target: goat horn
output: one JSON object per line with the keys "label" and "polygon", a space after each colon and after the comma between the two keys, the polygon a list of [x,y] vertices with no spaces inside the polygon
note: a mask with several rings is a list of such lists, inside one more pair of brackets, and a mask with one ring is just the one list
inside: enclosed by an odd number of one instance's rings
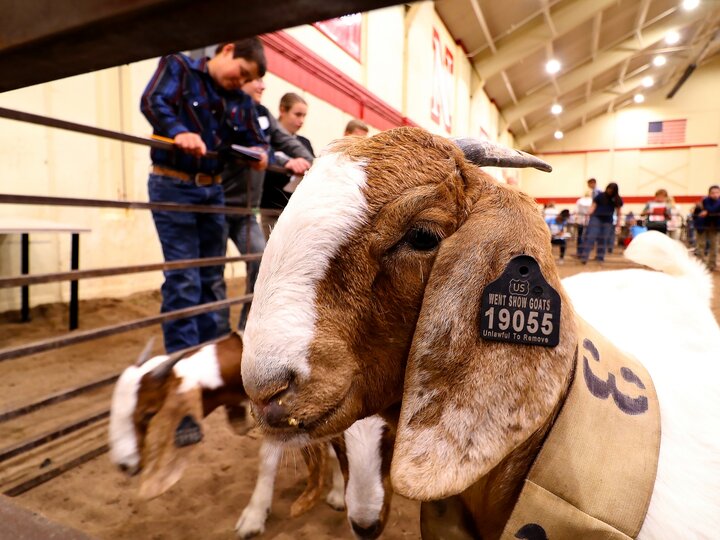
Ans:
{"label": "goat horn", "polygon": [[140,367],[151,358],[151,354],[155,341],[155,337],[151,337],[140,354],[135,364],[136,367]]}
{"label": "goat horn", "polygon": [[517,150],[511,149],[501,145],[485,140],[467,137],[469,138],[455,138],[451,140],[464,151],[466,159],[478,166],[508,167],[519,168],[532,167],[545,172],[551,172],[552,168],[548,163],[530,154]]}
{"label": "goat horn", "polygon": [[168,377],[173,368],[179,361],[187,356],[186,352],[184,350],[183,352],[170,355],[167,360],[164,361],[150,371],[150,376],[154,379],[161,381]]}

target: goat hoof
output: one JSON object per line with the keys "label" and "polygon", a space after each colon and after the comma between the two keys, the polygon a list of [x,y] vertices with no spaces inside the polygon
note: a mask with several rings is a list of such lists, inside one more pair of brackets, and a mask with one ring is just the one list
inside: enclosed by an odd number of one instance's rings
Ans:
{"label": "goat hoof", "polygon": [[236,537],[244,539],[255,537],[265,532],[265,522],[269,513],[269,510],[251,508],[247,507],[243,512],[235,525]]}
{"label": "goat hoof", "polygon": [[326,502],[333,510],[340,511],[345,511],[345,505],[344,496],[342,492],[330,491],[326,498]]}

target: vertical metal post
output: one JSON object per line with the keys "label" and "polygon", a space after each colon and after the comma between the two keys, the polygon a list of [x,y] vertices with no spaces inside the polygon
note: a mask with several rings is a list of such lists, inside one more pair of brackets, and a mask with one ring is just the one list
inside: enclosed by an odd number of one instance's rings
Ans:
{"label": "vertical metal post", "polygon": [[[21,273],[25,275],[29,274],[29,233],[21,233]],[[29,285],[23,285],[21,288],[21,318],[22,322],[26,322],[30,320],[29,299]]]}
{"label": "vertical metal post", "polygon": [[[78,280],[74,280],[70,282],[70,295],[69,318],[69,329],[73,330],[78,328],[78,311],[79,307],[78,298]],[[79,270],[79,233],[72,233],[71,262],[71,270]]]}

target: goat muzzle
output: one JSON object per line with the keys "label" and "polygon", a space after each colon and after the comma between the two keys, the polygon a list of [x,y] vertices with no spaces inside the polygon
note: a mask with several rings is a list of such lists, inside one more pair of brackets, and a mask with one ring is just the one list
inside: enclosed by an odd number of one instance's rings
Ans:
{"label": "goat muzzle", "polygon": [[257,407],[256,411],[262,421],[269,426],[273,428],[283,429],[302,428],[304,423],[292,415],[286,401],[288,397],[285,392],[283,397],[271,401],[261,406]]}

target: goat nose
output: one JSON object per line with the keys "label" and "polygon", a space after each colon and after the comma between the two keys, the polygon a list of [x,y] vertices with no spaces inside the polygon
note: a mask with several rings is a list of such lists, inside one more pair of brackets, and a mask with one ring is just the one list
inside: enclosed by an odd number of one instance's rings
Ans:
{"label": "goat nose", "polygon": [[257,409],[263,421],[271,427],[277,428],[302,427],[302,422],[292,416],[292,401],[296,394],[294,386],[291,382],[288,386],[265,401],[259,403]]}
{"label": "goat nose", "polygon": [[286,392],[293,389],[295,386],[296,376],[292,371],[284,369],[280,369],[275,372],[265,373],[260,376],[247,376],[243,373],[243,384],[248,395],[253,402],[262,404],[277,400]]}
{"label": "goat nose", "polygon": [[382,531],[382,523],[378,520],[373,522],[367,526],[362,526],[352,520],[350,520],[351,525],[354,532],[357,537],[363,540],[373,540],[379,537]]}
{"label": "goat nose", "polygon": [[287,427],[289,424],[290,414],[281,398],[268,403],[262,407],[261,412],[263,419],[269,426],[278,428],[283,427]]}

